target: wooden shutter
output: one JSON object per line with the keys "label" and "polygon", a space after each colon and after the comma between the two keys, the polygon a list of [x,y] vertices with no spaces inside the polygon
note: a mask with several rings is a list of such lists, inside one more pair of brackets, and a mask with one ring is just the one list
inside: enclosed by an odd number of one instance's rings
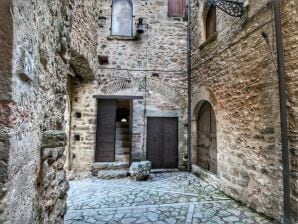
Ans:
{"label": "wooden shutter", "polygon": [[114,162],[115,158],[115,144],[116,122],[116,101],[114,100],[100,100],[98,104],[97,130],[97,140],[96,149],[95,162]]}
{"label": "wooden shutter", "polygon": [[186,3],[185,0],[168,0],[168,16],[171,17],[183,17],[185,14]]}
{"label": "wooden shutter", "polygon": [[206,19],[206,39],[208,39],[212,34],[216,32],[216,8],[215,6],[211,6],[211,7],[208,11]]}

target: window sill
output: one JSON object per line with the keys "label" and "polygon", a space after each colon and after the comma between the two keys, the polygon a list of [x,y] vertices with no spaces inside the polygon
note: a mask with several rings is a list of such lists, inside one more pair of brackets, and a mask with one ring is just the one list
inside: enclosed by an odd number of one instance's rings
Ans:
{"label": "window sill", "polygon": [[136,36],[130,36],[132,37],[128,36],[117,36],[111,35],[106,38],[109,40],[120,40],[129,41],[133,41],[138,40],[138,37]]}
{"label": "window sill", "polygon": [[203,42],[199,47],[200,51],[201,50],[207,46],[209,44],[216,41],[217,40],[218,32],[213,33],[205,42]]}

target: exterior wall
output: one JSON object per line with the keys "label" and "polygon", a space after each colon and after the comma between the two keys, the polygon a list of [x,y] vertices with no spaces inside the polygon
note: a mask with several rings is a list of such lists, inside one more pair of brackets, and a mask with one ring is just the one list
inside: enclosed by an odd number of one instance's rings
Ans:
{"label": "exterior wall", "polygon": [[298,125],[298,94],[297,90],[298,82],[298,68],[297,64],[298,58],[298,29],[297,31],[298,23],[297,19],[298,13],[298,7],[297,2],[293,1],[287,1],[283,0],[282,3],[282,26],[284,38],[285,58],[285,68],[286,72],[288,105],[289,121],[290,150],[291,156],[291,201],[293,223],[298,223]]}
{"label": "exterior wall", "polygon": [[[205,42],[203,34],[203,16],[206,11],[205,1],[200,1],[198,6],[194,3],[192,7],[192,20],[193,28],[192,37],[193,41],[192,88],[193,100],[192,104],[193,110],[193,170],[203,177],[218,185],[224,192],[254,209],[276,219],[281,219],[282,211],[282,188],[281,157],[279,118],[279,106],[278,87],[275,56],[275,33],[274,29],[272,5],[266,3],[270,1],[261,1],[250,0],[248,5],[247,12],[241,19],[231,17],[217,9],[217,33]],[[196,134],[196,120],[203,99],[209,101],[215,110],[217,125],[218,167],[218,175],[216,176],[196,166],[196,149],[197,141]],[[262,31],[268,35],[268,44],[262,36]]]}
{"label": "exterior wall", "polygon": [[[63,223],[63,217],[66,210],[66,193],[68,186],[63,168],[64,158],[59,155],[48,158],[49,154],[53,155],[57,151],[63,151],[65,143],[64,124],[63,117],[66,73],[68,69],[62,57],[63,41],[67,32],[66,27],[66,2],[56,1],[49,2],[45,1],[1,1],[1,14],[0,61],[8,66],[1,67],[0,133],[1,177],[1,194],[0,198],[1,206],[0,223]],[[2,170],[2,164],[5,164],[6,168]],[[6,42],[2,42],[4,34]],[[2,19],[4,15],[7,20]],[[53,138],[55,143],[51,142]]]}
{"label": "exterior wall", "polygon": [[[185,123],[187,123],[186,113],[187,83],[186,63],[187,43],[186,21],[181,18],[168,18],[167,13],[167,1],[160,1],[154,0],[149,2],[139,1],[134,1],[134,24],[138,22],[138,18],[142,17],[146,26],[144,34],[140,36],[136,35],[136,25],[134,25],[134,38],[123,38],[110,36],[111,7],[112,1],[91,1],[74,6],[74,19],[72,27],[72,36],[76,41],[72,41],[71,48],[76,49],[84,48],[91,49],[82,54],[87,60],[95,77],[93,81],[84,79],[84,74],[75,68],[76,74],[83,77],[83,83],[76,77],[72,87],[73,91],[71,115],[70,158],[73,171],[90,171],[94,161],[96,124],[96,100],[92,95],[136,95],[145,97],[145,76],[147,80],[146,85],[147,116],[179,116],[179,148],[180,156],[179,167],[185,168],[184,157],[186,153],[186,130]],[[137,161],[146,159],[146,118],[144,121],[144,100],[135,100],[134,104],[133,143],[132,159]],[[92,58],[97,60],[99,56],[108,56],[109,64],[100,66],[99,61],[94,62]],[[78,119],[74,116],[76,112],[82,112],[82,118]],[[82,32],[82,24],[91,32]],[[73,140],[75,135],[80,135],[80,141]],[[158,77],[153,77],[153,73],[158,74]],[[95,30],[90,28],[96,26]],[[98,31],[94,35],[94,30]]]}

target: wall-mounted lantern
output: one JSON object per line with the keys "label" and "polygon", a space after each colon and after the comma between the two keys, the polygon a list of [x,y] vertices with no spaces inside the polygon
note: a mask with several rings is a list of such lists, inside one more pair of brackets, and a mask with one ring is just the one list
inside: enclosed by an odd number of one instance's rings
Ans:
{"label": "wall-mounted lantern", "polygon": [[209,5],[213,5],[217,7],[229,15],[235,17],[242,17],[242,16],[244,13],[244,4],[242,0],[208,0],[207,3]]}
{"label": "wall-mounted lantern", "polygon": [[138,20],[140,21],[138,22],[136,32],[139,34],[143,34],[144,33],[144,29],[143,18],[139,18]]}

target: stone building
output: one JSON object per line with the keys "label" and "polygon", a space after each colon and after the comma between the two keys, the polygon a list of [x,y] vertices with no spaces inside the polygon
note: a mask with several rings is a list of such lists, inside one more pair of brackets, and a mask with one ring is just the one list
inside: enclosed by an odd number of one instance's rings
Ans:
{"label": "stone building", "polygon": [[[143,160],[150,159],[154,168],[178,168],[185,169],[187,121],[187,22],[185,18],[185,6],[178,8],[177,15],[169,15],[168,8],[168,1],[91,1],[76,5],[73,11],[74,20],[71,35],[71,48],[75,51],[81,52],[78,45],[83,41],[85,50],[82,56],[88,59],[86,71],[81,71],[75,63],[71,63],[75,76],[70,79],[69,128],[69,142],[67,153],[68,158],[67,166],[76,176],[83,172],[95,170],[99,162],[117,162],[126,163]],[[144,30],[143,34],[137,33],[137,27],[141,20]],[[165,152],[155,151],[159,146],[170,151]],[[86,29],[82,30],[82,23]],[[162,134],[166,137],[162,140]]]}
{"label": "stone building", "polygon": [[[282,213],[282,163],[281,158],[278,80],[276,58],[276,49],[274,19],[272,1],[257,1],[251,0],[245,2],[245,14],[240,18],[231,17],[217,8],[208,6],[204,0],[193,1],[192,8],[192,129],[192,157],[193,171],[203,177],[219,186],[224,192],[258,211],[279,220]],[[298,45],[297,44],[297,1],[282,1],[282,27],[284,35],[286,72],[289,116],[291,164],[291,187],[292,212],[297,221],[297,123],[297,95],[295,91],[297,83],[297,65],[296,67]]]}
{"label": "stone building", "polygon": [[[192,77],[192,88],[188,90],[187,59],[187,21],[184,0],[121,0],[83,1],[61,0],[46,1],[28,0],[0,0],[0,206],[0,223],[62,223],[66,211],[67,171],[70,177],[95,174],[96,169],[112,167],[125,168],[133,161],[152,160],[154,168],[178,168],[185,171],[189,156],[187,152],[188,106],[188,91],[192,96],[192,136],[191,159],[193,172],[217,186],[224,192],[248,206],[277,220],[282,220],[282,170],[279,111],[279,100],[274,20],[272,1],[245,0],[245,14],[240,18],[233,18],[217,8],[208,6],[205,0],[191,0]],[[288,115],[291,168],[291,204],[293,223],[297,222],[298,201],[297,86],[298,35],[297,30],[298,4],[296,0],[282,0],[282,23],[287,84]]]}
{"label": "stone building", "polygon": [[66,93],[66,84],[68,67],[66,56],[69,21],[68,1],[24,1],[0,0],[0,122],[0,223],[63,223],[63,217],[66,210],[66,194],[68,187],[65,170],[63,168],[65,161],[63,154],[66,139],[63,116],[65,108],[64,97]]}

